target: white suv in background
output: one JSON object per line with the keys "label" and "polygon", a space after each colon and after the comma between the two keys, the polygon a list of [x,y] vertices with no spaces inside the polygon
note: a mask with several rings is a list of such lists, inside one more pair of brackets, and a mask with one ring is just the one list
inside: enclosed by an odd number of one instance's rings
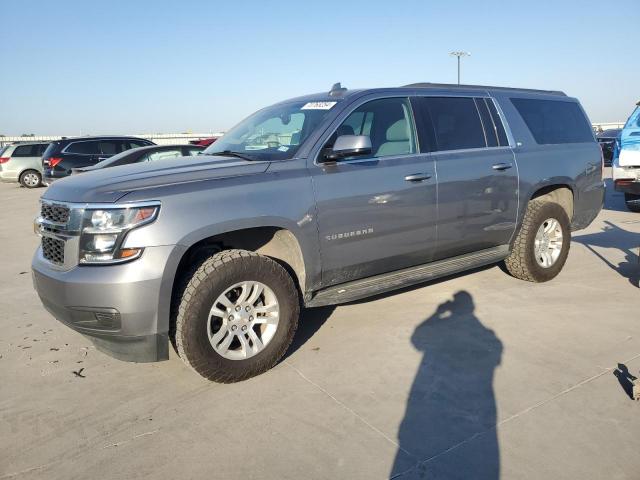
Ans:
{"label": "white suv in background", "polygon": [[637,106],[627,121],[621,133],[619,150],[615,151],[612,166],[612,174],[615,190],[624,193],[626,206],[631,212],[640,212],[640,101]]}
{"label": "white suv in background", "polygon": [[42,167],[41,158],[49,143],[33,142],[10,145],[0,149],[0,179],[4,182],[18,182],[23,186],[27,188],[34,188],[42,185],[42,175],[43,171]]}

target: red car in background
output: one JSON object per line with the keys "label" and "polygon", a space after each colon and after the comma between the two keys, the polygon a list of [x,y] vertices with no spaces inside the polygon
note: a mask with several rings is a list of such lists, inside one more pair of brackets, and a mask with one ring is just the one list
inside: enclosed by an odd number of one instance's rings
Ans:
{"label": "red car in background", "polygon": [[189,143],[193,145],[201,146],[206,147],[210,145],[216,141],[219,137],[210,137],[212,138],[207,138],[195,140],[191,140]]}

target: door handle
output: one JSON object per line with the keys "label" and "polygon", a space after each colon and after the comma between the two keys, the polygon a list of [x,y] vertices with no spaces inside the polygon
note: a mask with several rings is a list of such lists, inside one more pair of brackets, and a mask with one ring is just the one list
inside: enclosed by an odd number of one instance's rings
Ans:
{"label": "door handle", "polygon": [[405,181],[412,182],[419,182],[430,179],[432,175],[428,173],[416,173],[414,174],[406,175],[404,178]]}
{"label": "door handle", "polygon": [[498,171],[503,171],[512,168],[513,165],[510,163],[497,163],[492,166],[492,169]]}
{"label": "door handle", "polygon": [[98,157],[97,160],[100,161],[106,160],[108,157]]}

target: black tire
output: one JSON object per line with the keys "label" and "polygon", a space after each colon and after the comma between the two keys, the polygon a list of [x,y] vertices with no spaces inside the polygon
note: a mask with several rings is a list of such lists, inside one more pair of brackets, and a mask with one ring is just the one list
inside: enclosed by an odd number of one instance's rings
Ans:
{"label": "black tire", "polygon": [[[26,170],[21,173],[19,178],[19,182],[23,187],[28,188],[36,188],[42,186],[42,176],[38,171],[34,170]],[[34,181],[31,179],[37,179],[37,183]]]}
{"label": "black tire", "polygon": [[[204,261],[189,280],[180,300],[175,325],[175,343],[178,354],[186,364],[202,376],[215,382],[230,383],[241,381],[260,374],[272,368],[282,357],[291,343],[297,328],[300,309],[300,303],[298,291],[291,277],[283,267],[272,259],[244,250],[228,250],[217,253]],[[207,335],[207,322],[209,322],[209,312],[215,300],[230,287],[242,281],[258,281],[269,287],[277,298],[279,309],[279,322],[274,335],[261,351],[249,358],[241,360],[227,359],[214,350]]]}
{"label": "black tire", "polygon": [[627,207],[629,211],[638,213],[639,211],[640,213],[640,195],[635,194],[625,193],[625,202]]}
{"label": "black tire", "polygon": [[[511,275],[520,279],[533,282],[545,282],[551,280],[557,276],[564,266],[569,252],[571,237],[570,222],[565,210],[557,203],[541,200],[533,200],[529,203],[520,229],[513,244],[510,255],[504,261],[506,268]],[[554,264],[546,268],[542,266],[536,261],[534,245],[536,234],[543,222],[551,218],[557,219],[561,227],[563,240],[560,254]]]}

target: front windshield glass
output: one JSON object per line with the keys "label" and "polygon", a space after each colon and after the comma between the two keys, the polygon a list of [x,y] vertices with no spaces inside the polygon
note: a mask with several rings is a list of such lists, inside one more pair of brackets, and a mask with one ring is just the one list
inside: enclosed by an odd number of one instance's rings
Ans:
{"label": "front windshield glass", "polygon": [[321,102],[300,102],[281,104],[263,109],[255,113],[238,124],[205,150],[202,154],[211,155],[235,154],[254,160],[283,160],[293,158],[300,146],[309,135],[320,123],[337,101],[323,101]]}

